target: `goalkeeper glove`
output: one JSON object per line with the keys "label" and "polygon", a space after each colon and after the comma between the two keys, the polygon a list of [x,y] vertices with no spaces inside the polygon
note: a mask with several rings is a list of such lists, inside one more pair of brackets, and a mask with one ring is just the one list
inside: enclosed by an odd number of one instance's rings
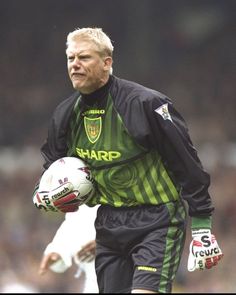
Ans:
{"label": "goalkeeper glove", "polygon": [[36,191],[33,197],[33,202],[38,209],[44,209],[45,211],[60,212],[66,213],[67,212],[72,212],[77,211],[79,206],[81,203],[81,201],[77,199],[78,193],[78,191],[74,190],[73,184],[69,182],[66,182],[61,185],[57,188],[53,190],[49,191]]}
{"label": "goalkeeper glove", "polygon": [[192,236],[193,240],[190,244],[189,252],[190,251],[188,259],[188,271],[192,272],[193,271],[197,269],[201,270],[205,269],[209,269],[218,264],[218,262],[223,256],[222,252],[218,245],[218,244],[214,235],[212,234],[210,229],[192,229]]}

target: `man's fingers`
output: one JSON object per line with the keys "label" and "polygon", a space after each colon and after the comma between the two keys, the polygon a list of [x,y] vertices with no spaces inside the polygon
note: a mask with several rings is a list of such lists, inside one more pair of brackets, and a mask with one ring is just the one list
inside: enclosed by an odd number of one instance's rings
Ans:
{"label": "man's fingers", "polygon": [[57,253],[51,253],[47,255],[44,255],[41,261],[40,266],[38,271],[39,275],[42,275],[46,273],[50,266],[52,264],[60,259],[60,255]]}
{"label": "man's fingers", "polygon": [[89,243],[85,244],[77,254],[78,259],[83,262],[88,262],[92,261],[95,257],[96,242],[94,241],[90,241]]}
{"label": "man's fingers", "polygon": [[89,252],[86,253],[82,255],[80,255],[78,256],[80,261],[83,262],[88,262],[92,261],[95,257],[95,255],[93,253]]}

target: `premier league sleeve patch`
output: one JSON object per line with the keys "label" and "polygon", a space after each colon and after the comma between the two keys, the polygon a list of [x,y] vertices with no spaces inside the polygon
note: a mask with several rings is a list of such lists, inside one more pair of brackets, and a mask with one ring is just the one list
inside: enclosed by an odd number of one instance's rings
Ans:
{"label": "premier league sleeve patch", "polygon": [[169,121],[173,122],[170,114],[168,110],[168,105],[167,103],[163,105],[156,109],[155,112],[162,116],[163,119],[166,120],[171,120]]}

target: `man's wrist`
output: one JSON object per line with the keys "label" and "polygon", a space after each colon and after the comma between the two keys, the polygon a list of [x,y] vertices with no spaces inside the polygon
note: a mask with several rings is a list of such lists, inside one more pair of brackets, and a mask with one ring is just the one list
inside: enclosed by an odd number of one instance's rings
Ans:
{"label": "man's wrist", "polygon": [[191,220],[191,228],[192,230],[203,229],[211,229],[212,225],[212,216],[208,216],[206,217],[192,217]]}

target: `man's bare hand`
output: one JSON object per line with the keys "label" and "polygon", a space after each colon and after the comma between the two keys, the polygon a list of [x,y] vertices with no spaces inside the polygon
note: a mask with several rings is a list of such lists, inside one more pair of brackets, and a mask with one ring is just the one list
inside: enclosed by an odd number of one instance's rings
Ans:
{"label": "man's bare hand", "polygon": [[82,247],[80,251],[78,251],[77,255],[78,259],[82,262],[88,262],[92,261],[95,257],[96,244],[95,240],[89,242]]}
{"label": "man's bare hand", "polygon": [[61,259],[61,257],[58,253],[54,252],[48,254],[43,256],[41,260],[39,269],[38,273],[41,275],[44,275],[52,264]]}

